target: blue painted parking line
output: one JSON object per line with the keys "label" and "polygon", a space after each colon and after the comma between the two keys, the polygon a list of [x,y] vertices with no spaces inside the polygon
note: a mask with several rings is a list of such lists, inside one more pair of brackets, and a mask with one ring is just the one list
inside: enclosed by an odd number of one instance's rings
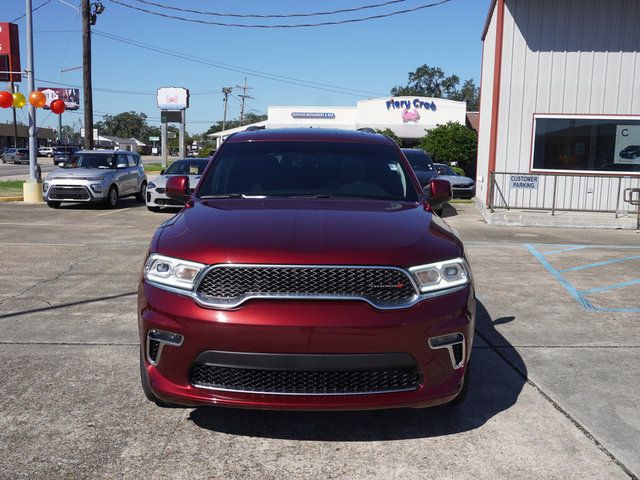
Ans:
{"label": "blue painted parking line", "polygon": [[544,252],[540,252],[544,255],[550,255],[564,252],[577,250],[589,248],[592,246],[588,245],[576,245],[574,246],[570,246],[569,248],[565,248],[557,250],[550,251]]}
{"label": "blue painted parking line", "polygon": [[524,244],[532,254],[541,264],[583,308],[590,311],[609,312],[636,313],[640,313],[640,308],[633,307],[629,308],[623,307],[619,308],[613,307],[594,307],[587,297],[592,294],[599,293],[630,286],[640,284],[640,278],[585,290],[580,290],[573,285],[573,283],[564,277],[563,273],[628,261],[640,259],[638,255],[577,266],[561,270],[556,269],[545,257],[545,255],[587,248],[601,248],[597,245],[570,246],[566,245],[565,248],[543,253],[531,244]]}
{"label": "blue painted parking line", "polygon": [[591,303],[556,269],[549,263],[542,253],[530,244],[524,244],[532,254],[567,291],[581,306],[588,310],[596,310]]}
{"label": "blue painted parking line", "polygon": [[582,291],[581,293],[585,295],[589,295],[591,294],[598,293],[614,289],[622,288],[633,285],[640,284],[640,279],[633,279],[633,280],[622,282],[615,284],[610,285],[601,287],[597,287]]}
{"label": "blue painted parking line", "polygon": [[559,270],[559,272],[563,273],[567,272],[578,271],[590,268],[608,265],[627,261],[636,259],[640,259],[640,255],[632,256],[614,259],[585,265],[572,267],[567,269]]}

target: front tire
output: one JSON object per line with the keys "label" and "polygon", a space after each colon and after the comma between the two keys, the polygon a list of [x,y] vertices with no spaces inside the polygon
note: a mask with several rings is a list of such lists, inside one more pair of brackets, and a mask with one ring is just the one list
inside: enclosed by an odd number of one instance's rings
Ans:
{"label": "front tire", "polygon": [[145,199],[147,184],[145,181],[143,181],[138,192],[135,197],[138,202],[141,203],[145,201]]}
{"label": "front tire", "polygon": [[118,192],[117,188],[113,185],[112,185],[109,190],[107,196],[105,200],[105,207],[111,209],[113,209],[117,207],[119,201]]}
{"label": "front tire", "polygon": [[51,208],[57,209],[60,208],[61,202],[57,201],[47,201],[47,205]]}

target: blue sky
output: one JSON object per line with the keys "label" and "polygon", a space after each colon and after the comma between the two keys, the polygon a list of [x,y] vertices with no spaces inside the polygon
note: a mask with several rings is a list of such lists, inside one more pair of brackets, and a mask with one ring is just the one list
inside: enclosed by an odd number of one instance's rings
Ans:
{"label": "blue sky", "polygon": [[[135,11],[107,0],[102,0],[107,9],[98,19],[95,31],[115,35],[165,51],[169,50],[207,60],[208,65],[138,48],[97,35],[93,35],[93,76],[95,121],[101,120],[99,115],[132,110],[145,112],[154,124],[160,122],[154,94],[159,86],[184,86],[192,92],[187,129],[191,134],[202,132],[222,117],[223,107],[221,87],[235,87],[229,103],[229,118],[239,115],[238,85],[243,84],[246,70],[259,71],[368,93],[352,92],[352,95],[275,81],[246,72],[247,80],[253,100],[248,101],[248,111],[265,113],[268,105],[354,105],[358,99],[387,95],[393,85],[406,83],[408,72],[425,63],[480,83],[481,46],[480,36],[490,0],[454,0],[442,5],[388,18],[353,24],[300,29],[248,29],[203,25],[159,17]],[[34,13],[35,68],[38,88],[57,82],[77,86],[82,85],[82,72],[78,69],[60,73],[81,65],[81,20],[76,11],[59,0],[52,0]],[[261,1],[255,0],[155,0],[163,4],[216,12],[264,14],[317,12],[379,3],[383,0],[336,0],[305,2],[286,0]],[[344,19],[394,11],[426,4],[429,0],[405,0],[393,5],[334,17]],[[3,21],[10,21],[25,13],[24,0],[4,0]],[[241,23],[256,23],[261,20],[209,17],[169,12],[194,18]],[[38,126],[57,126],[57,119],[47,111],[38,111]],[[335,18],[323,16],[270,21],[274,23],[305,23]],[[23,69],[26,65],[25,22],[23,18],[19,22]],[[64,113],[62,122],[79,127],[82,117],[77,113]],[[125,3],[155,10],[162,10],[134,0],[119,0]],[[0,112],[0,122],[10,121],[10,109]],[[239,72],[216,67],[210,63],[225,64]],[[27,109],[23,108],[18,117],[26,121]],[[130,93],[101,91],[97,89],[122,90]],[[25,93],[28,85],[23,81],[19,88]],[[69,4],[78,5],[80,0],[65,0]],[[34,8],[46,0],[33,0]]]}

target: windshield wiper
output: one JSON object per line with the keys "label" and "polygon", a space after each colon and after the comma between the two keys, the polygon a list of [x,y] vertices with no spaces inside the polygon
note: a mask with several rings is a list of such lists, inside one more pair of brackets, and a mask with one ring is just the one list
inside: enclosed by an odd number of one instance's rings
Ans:
{"label": "windshield wiper", "polygon": [[238,198],[242,198],[257,199],[266,198],[266,195],[250,195],[238,193],[231,193],[227,194],[222,194],[204,195],[199,198],[206,199],[219,199]]}

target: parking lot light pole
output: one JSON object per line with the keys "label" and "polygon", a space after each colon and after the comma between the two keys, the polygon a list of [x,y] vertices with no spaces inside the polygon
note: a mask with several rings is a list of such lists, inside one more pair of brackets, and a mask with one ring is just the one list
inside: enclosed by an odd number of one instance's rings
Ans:
{"label": "parking lot light pole", "polygon": [[[24,201],[30,203],[37,203],[42,202],[42,192],[37,173],[37,140],[36,117],[36,109],[29,101],[28,111],[29,123],[28,127],[29,169],[29,180],[23,184],[23,193]],[[30,93],[35,91],[34,57],[33,40],[32,5],[32,0],[26,0],[27,51],[27,66],[26,73],[28,77],[28,89]]]}

